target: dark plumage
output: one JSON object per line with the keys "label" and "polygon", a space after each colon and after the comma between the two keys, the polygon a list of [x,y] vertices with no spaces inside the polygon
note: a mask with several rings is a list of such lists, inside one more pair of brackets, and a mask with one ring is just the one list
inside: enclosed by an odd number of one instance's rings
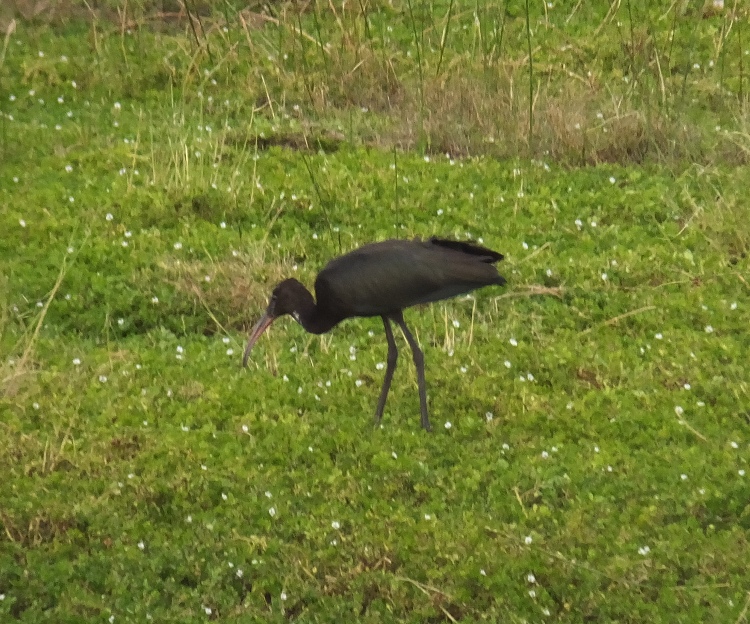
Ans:
{"label": "dark plumage", "polygon": [[388,343],[387,367],[375,415],[376,422],[380,422],[398,356],[390,322],[394,321],[400,326],[411,348],[417,372],[422,426],[429,431],[430,425],[427,410],[423,355],[416,341],[404,322],[402,312],[404,308],[448,298],[490,285],[505,285],[505,279],[497,273],[494,263],[503,259],[502,254],[474,244],[432,237],[428,240],[391,240],[365,245],[330,261],[318,275],[315,282],[316,299],[297,279],[287,279],[278,284],[271,295],[266,312],[251,331],[243,359],[243,366],[247,365],[249,354],[254,344],[271,323],[280,316],[290,313],[309,333],[324,334],[345,318],[382,316]]}

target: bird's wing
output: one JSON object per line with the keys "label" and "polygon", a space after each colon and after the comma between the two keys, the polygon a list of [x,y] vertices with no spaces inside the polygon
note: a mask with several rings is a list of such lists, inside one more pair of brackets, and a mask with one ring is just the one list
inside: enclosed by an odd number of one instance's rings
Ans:
{"label": "bird's wing", "polygon": [[494,267],[478,254],[472,255],[457,249],[436,245],[429,241],[385,241],[360,248],[333,260],[319,274],[315,287],[319,305],[346,316],[365,316],[386,314],[415,305],[452,297],[487,285],[505,283]]}

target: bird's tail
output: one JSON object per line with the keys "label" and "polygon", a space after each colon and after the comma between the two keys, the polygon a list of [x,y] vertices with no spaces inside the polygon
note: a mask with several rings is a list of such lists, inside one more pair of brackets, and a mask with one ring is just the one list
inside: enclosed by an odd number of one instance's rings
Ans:
{"label": "bird's tail", "polygon": [[492,264],[501,260],[505,257],[502,254],[481,246],[471,243],[431,237],[429,240],[432,244],[477,257],[480,261]]}

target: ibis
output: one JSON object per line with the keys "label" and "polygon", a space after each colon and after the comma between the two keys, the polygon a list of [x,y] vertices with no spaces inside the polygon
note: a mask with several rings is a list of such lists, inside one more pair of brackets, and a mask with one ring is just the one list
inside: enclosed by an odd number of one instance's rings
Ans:
{"label": "ibis", "polygon": [[421,414],[421,427],[431,430],[427,407],[424,362],[423,353],[413,335],[404,322],[403,310],[412,306],[434,302],[470,292],[489,285],[504,285],[506,281],[493,264],[503,259],[503,255],[477,244],[433,237],[426,240],[388,240],[364,245],[330,261],[317,276],[314,287],[315,298],[305,286],[294,278],[285,279],[274,288],[264,314],[251,330],[243,358],[246,367],[251,350],[265,330],[279,317],[289,314],[309,333],[324,334],[346,318],[381,316],[388,345],[386,370],[374,417],[377,425],[381,420],[397,361],[398,352],[391,325],[394,321],[401,329],[411,349],[416,370]]}

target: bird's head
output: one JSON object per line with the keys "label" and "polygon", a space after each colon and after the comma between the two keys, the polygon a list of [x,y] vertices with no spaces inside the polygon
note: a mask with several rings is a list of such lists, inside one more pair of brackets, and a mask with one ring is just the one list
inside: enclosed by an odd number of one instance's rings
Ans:
{"label": "bird's head", "polygon": [[246,348],[243,357],[243,366],[247,366],[249,355],[255,343],[275,319],[287,314],[292,315],[299,323],[298,309],[301,299],[306,296],[310,297],[309,293],[299,281],[293,278],[289,278],[279,283],[274,289],[271,295],[265,312],[251,330]]}

